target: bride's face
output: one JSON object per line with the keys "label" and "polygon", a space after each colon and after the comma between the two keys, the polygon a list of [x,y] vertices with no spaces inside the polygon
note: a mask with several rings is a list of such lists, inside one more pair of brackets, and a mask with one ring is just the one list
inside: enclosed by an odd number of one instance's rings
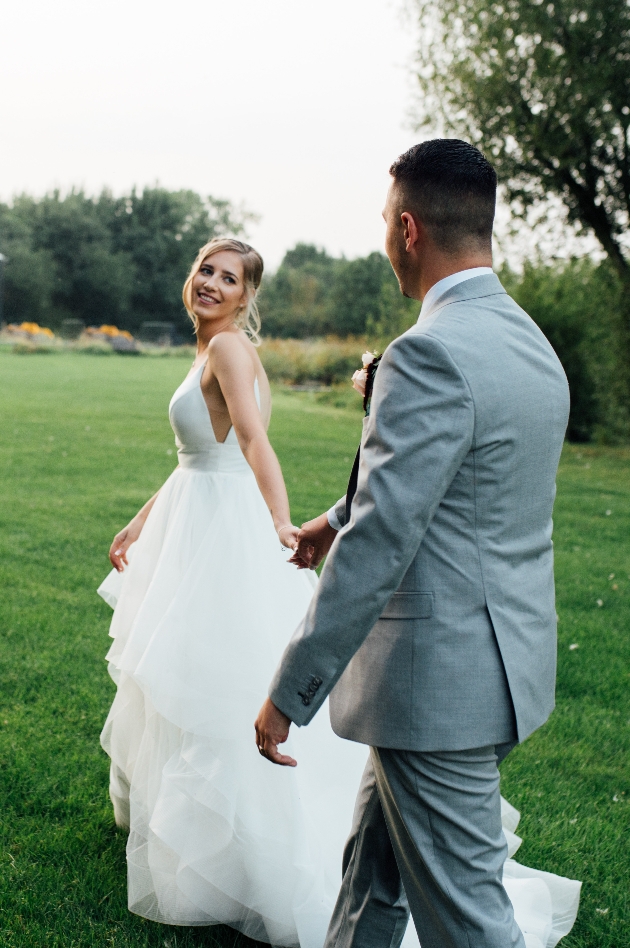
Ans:
{"label": "bride's face", "polygon": [[194,277],[192,283],[192,309],[200,321],[220,319],[235,319],[239,309],[247,303],[247,295],[245,286],[243,264],[240,255],[232,251],[223,250],[206,257]]}

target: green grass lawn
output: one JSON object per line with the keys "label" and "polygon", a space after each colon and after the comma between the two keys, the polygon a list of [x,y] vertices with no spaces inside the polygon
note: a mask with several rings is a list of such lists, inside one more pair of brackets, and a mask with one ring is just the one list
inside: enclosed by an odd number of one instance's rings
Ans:
{"label": "green grass lawn", "polygon": [[[0,355],[0,360],[0,793],[2,797],[2,850],[0,856],[0,945],[16,948],[246,945],[247,940],[227,929],[179,929],[150,923],[129,914],[126,908],[125,837],[114,825],[107,793],[108,761],[97,740],[114,692],[104,663],[111,612],[94,591],[108,570],[107,550],[114,534],[167,477],[176,462],[166,411],[170,396],[189,368],[185,360],[64,355]],[[503,793],[523,812],[521,862],[585,880],[579,920],[562,948],[628,948],[630,937],[628,834],[630,723],[630,451],[569,446],[559,474],[555,522],[560,650],[558,707],[550,722],[510,756],[503,766]],[[306,393],[277,392],[271,435],[285,473],[296,523],[321,512],[342,493],[360,431],[360,412],[339,410]]]}

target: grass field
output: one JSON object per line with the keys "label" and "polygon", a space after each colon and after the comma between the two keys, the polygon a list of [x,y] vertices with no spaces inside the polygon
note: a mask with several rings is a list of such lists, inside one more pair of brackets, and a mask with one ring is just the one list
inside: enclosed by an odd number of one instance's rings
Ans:
{"label": "grass field", "polygon": [[[143,946],[244,946],[248,941],[227,929],[177,929],[146,922],[126,912],[125,835],[115,829],[107,794],[108,761],[97,740],[114,692],[104,663],[111,612],[94,591],[109,568],[106,554],[111,538],[174,468],[173,439],[165,412],[171,394],[189,368],[185,360],[59,355],[0,355],[0,792],[2,803],[2,851],[0,855],[0,945],[7,948],[139,948]],[[562,948],[627,948],[630,944],[630,869],[627,855],[630,787],[630,451],[569,446],[565,451],[559,476],[555,523],[560,650],[557,709],[551,720],[503,764],[503,793],[523,812],[521,862],[585,880],[579,920]],[[296,522],[319,513],[342,492],[360,430],[360,413],[322,405],[312,394],[277,392],[271,435],[285,472]]]}

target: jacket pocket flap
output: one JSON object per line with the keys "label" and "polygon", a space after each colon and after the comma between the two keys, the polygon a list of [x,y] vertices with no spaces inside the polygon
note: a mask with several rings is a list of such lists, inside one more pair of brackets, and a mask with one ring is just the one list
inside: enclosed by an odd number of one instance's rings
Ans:
{"label": "jacket pocket flap", "polygon": [[385,619],[420,619],[432,617],[433,612],[433,593],[426,593],[398,592],[392,595],[380,618]]}

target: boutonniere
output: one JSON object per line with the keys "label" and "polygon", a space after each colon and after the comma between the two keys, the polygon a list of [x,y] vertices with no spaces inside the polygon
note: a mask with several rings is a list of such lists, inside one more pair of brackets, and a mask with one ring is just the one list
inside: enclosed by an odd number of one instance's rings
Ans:
{"label": "boutonniere", "polygon": [[352,379],[353,386],[363,397],[363,407],[367,416],[370,412],[370,406],[375,374],[382,356],[366,351],[362,357],[362,368],[358,370],[353,374]]}

